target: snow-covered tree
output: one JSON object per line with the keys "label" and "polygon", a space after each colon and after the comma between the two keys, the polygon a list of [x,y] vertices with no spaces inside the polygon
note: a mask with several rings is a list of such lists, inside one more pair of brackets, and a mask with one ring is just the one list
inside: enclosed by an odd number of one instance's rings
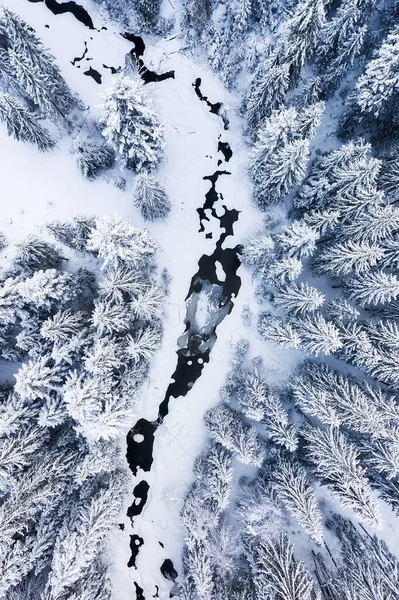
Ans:
{"label": "snow-covered tree", "polygon": [[77,291],[75,288],[76,279],[72,274],[65,272],[60,272],[53,268],[35,271],[33,275],[18,283],[18,293],[25,302],[33,307],[48,310],[52,308],[56,305],[61,305],[66,304],[76,297]]}
{"label": "snow-covered tree", "polygon": [[277,343],[284,348],[292,348],[296,349],[300,347],[302,343],[302,339],[298,333],[289,322],[284,322],[281,318],[273,316],[267,313],[261,313],[258,320],[258,330],[261,336],[265,339],[271,340]]}
{"label": "snow-covered tree", "polygon": [[131,225],[122,221],[121,217],[115,216],[114,218],[104,217],[96,220],[95,227],[90,231],[86,245],[87,249],[94,251],[103,261],[104,268],[109,265],[116,267],[122,264],[129,265],[136,268],[142,269],[147,265],[151,264],[156,247],[155,242],[147,230],[135,228]]}
{"label": "snow-covered tree", "polygon": [[96,221],[94,217],[90,216],[79,216],[73,218],[72,222],[62,223],[58,221],[47,224],[47,228],[54,237],[60,242],[78,252],[90,252],[87,248],[87,244],[90,233],[95,226]]}
{"label": "snow-covered tree", "polygon": [[314,472],[339,499],[342,505],[353,510],[358,518],[367,525],[380,529],[383,525],[378,505],[373,497],[371,486],[365,475],[365,469],[361,467],[358,454],[354,446],[335,428],[330,428],[326,430],[314,427],[309,427],[302,431],[307,443],[307,454],[312,463]]}
{"label": "snow-covered tree", "polygon": [[153,170],[161,160],[164,148],[163,127],[150,106],[149,94],[143,83],[138,77],[129,78],[125,77],[118,78],[104,96],[102,108],[103,114],[101,119],[102,133],[109,144],[114,147],[123,167],[134,169],[138,172],[142,170]]}
{"label": "snow-covered tree", "polygon": [[399,81],[399,31],[396,26],[389,34],[379,49],[375,58],[368,63],[364,74],[360,77],[356,86],[356,101],[360,109],[364,113],[369,113],[377,117],[381,115],[383,110],[390,112],[389,105],[392,109],[397,98]]}
{"label": "snow-covered tree", "polygon": [[115,154],[113,150],[105,144],[97,142],[91,139],[80,136],[76,136],[73,141],[71,152],[75,155],[78,168],[82,175],[89,179],[94,179],[100,175],[105,170],[109,169],[113,166]]}
{"label": "snow-covered tree", "polygon": [[276,443],[284,447],[290,451],[295,451],[297,444],[297,437],[295,429],[290,423],[287,412],[284,409],[277,395],[269,389],[265,382],[256,373],[245,373],[240,388],[237,393],[239,406],[247,418],[265,424],[267,436]]}
{"label": "snow-covered tree", "polygon": [[209,432],[213,439],[227,449],[233,451],[239,461],[245,464],[252,464],[258,466],[261,464],[262,454],[262,450],[260,442],[254,429],[244,423],[238,412],[222,405],[208,411],[205,416],[205,422]]}
{"label": "snow-covered tree", "polygon": [[273,485],[276,490],[277,494],[288,510],[303,528],[312,538],[316,543],[321,544],[323,540],[322,516],[313,490],[309,483],[305,470],[296,462],[283,459],[278,463],[273,476]]}
{"label": "snow-covered tree", "polygon": [[155,177],[145,172],[143,172],[138,174],[134,181],[133,194],[133,202],[139,209],[144,219],[149,220],[154,220],[160,218],[165,218],[171,209],[171,204],[164,189]]}
{"label": "snow-covered tree", "polygon": [[33,235],[29,235],[28,237],[15,245],[16,251],[13,266],[22,271],[27,273],[46,269],[54,269],[58,267],[61,261],[61,255],[58,249],[54,246]]}
{"label": "snow-covered tree", "polygon": [[378,244],[366,242],[357,242],[349,241],[342,243],[332,244],[328,246],[315,258],[314,263],[317,273],[326,275],[339,276],[347,275],[351,273],[360,274],[371,270],[385,255],[384,249]]}
{"label": "snow-covered tree", "polygon": [[107,488],[100,490],[87,499],[83,498],[78,514],[72,524],[63,527],[60,531],[56,542],[51,567],[51,571],[47,583],[47,597],[52,600],[58,598],[68,592],[73,591],[74,587],[79,580],[85,576],[92,562],[98,555],[104,545],[105,538],[111,527],[116,524],[122,505],[125,483],[123,475],[119,472],[118,477],[112,477]]}
{"label": "snow-covered tree", "polygon": [[289,257],[302,259],[313,254],[316,248],[316,243],[319,236],[317,232],[314,228],[310,226],[304,221],[298,220],[300,221],[294,221],[290,226],[284,226],[278,237],[278,242],[284,254],[288,255]]}
{"label": "snow-covered tree", "polygon": [[362,274],[351,278],[345,281],[345,291],[349,298],[353,299],[362,306],[385,304],[396,299],[399,295],[399,281],[396,275],[382,270]]}
{"label": "snow-covered tree", "polygon": [[52,55],[48,53],[41,41],[35,33],[34,29],[25,22],[17,15],[2,5],[0,17],[0,33],[3,39],[3,45],[2,63],[5,68],[5,74],[12,84],[29,97],[33,102],[39,106],[46,116],[58,119],[61,115],[64,119],[77,104],[77,100],[69,89],[58,68]]}
{"label": "snow-covered tree", "polygon": [[297,284],[293,283],[288,286],[282,287],[278,289],[274,299],[275,304],[285,312],[297,315],[305,314],[319,309],[324,304],[324,295],[320,293],[317,289],[303,283]]}
{"label": "snow-covered tree", "polygon": [[40,123],[34,114],[27,109],[16,97],[4,92],[0,94],[0,120],[4,123],[7,128],[8,135],[14,137],[16,140],[35,144],[41,152],[51,150],[54,146],[54,142],[49,133]]}
{"label": "snow-covered tree", "polygon": [[266,593],[272,594],[276,598],[287,600],[312,600],[315,586],[314,582],[302,563],[297,561],[294,557],[294,548],[285,533],[278,537],[267,541],[257,537],[251,546],[249,560],[254,579],[256,591],[258,598],[267,598]]}
{"label": "snow-covered tree", "polygon": [[255,195],[257,203],[262,208],[271,203],[277,201],[303,179],[308,158],[310,142],[321,119],[324,104],[320,102],[313,105],[299,114],[293,107],[275,112],[267,119],[258,133],[256,142],[250,158],[250,171],[255,183]]}

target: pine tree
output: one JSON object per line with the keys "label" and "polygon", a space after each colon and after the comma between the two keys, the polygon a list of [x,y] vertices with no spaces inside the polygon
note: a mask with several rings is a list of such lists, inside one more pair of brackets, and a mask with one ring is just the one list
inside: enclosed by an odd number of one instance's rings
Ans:
{"label": "pine tree", "polygon": [[240,483],[240,494],[237,501],[237,514],[244,522],[246,533],[252,536],[256,536],[260,535],[266,539],[271,538],[280,532],[285,524],[283,513],[283,507],[272,485],[269,477],[264,477],[262,473],[250,482],[243,478]]}
{"label": "pine tree", "polygon": [[100,490],[87,500],[83,498],[83,503],[75,520],[70,527],[63,527],[60,531],[55,547],[52,560],[51,571],[47,583],[47,597],[52,600],[58,598],[67,592],[72,591],[77,582],[87,573],[92,562],[98,555],[104,544],[104,539],[111,527],[115,524],[122,505],[122,500],[125,489],[124,477],[120,473],[118,477],[112,477],[107,488]]}
{"label": "pine tree", "polygon": [[276,443],[284,447],[290,451],[295,451],[298,442],[295,428],[290,424],[288,416],[276,394],[270,391],[267,385],[255,372],[254,374],[248,373],[244,374],[242,390],[238,390],[238,402],[240,407],[247,418],[265,424],[267,436]]}
{"label": "pine tree", "polygon": [[396,275],[381,271],[376,271],[365,273],[352,278],[345,281],[345,291],[349,298],[353,299],[362,306],[385,304],[395,299],[399,296],[399,281]]}
{"label": "pine tree", "polygon": [[309,140],[297,140],[288,144],[271,157],[264,174],[264,179],[260,180],[257,190],[257,201],[261,207],[277,201],[291,190],[293,186],[301,182],[304,176],[309,153]]}
{"label": "pine tree", "polygon": [[34,274],[18,284],[18,292],[23,300],[28,304],[39,309],[49,310],[54,307],[67,304],[76,297],[77,291],[73,285],[77,280],[69,273],[63,273],[53,269],[47,269],[45,270],[37,270]]}
{"label": "pine tree", "polygon": [[313,489],[310,485],[305,471],[297,462],[293,462],[283,459],[278,464],[273,477],[273,484],[279,497],[289,511],[303,528],[312,538],[316,543],[321,544],[323,540],[322,518]]}
{"label": "pine tree", "polygon": [[80,136],[75,136],[71,150],[74,155],[75,155],[78,168],[82,175],[88,179],[94,179],[100,175],[105,170],[110,169],[113,165],[115,156],[114,151],[105,144],[96,142],[88,138],[84,138]]}
{"label": "pine tree", "polygon": [[121,218],[117,216],[113,219],[106,217],[96,220],[95,228],[91,229],[86,246],[90,250],[96,252],[103,261],[103,268],[110,266],[116,267],[124,263],[143,270],[152,263],[154,253],[156,248],[156,244],[147,230],[140,229],[136,229],[129,224],[122,221]]}
{"label": "pine tree", "polygon": [[361,212],[358,216],[355,221],[344,223],[341,228],[340,233],[344,238],[356,242],[378,242],[391,237],[392,233],[399,229],[399,209],[390,205],[369,206],[368,209]]}
{"label": "pine tree", "polygon": [[104,301],[96,301],[94,307],[91,319],[93,325],[97,330],[100,335],[117,333],[120,332],[126,332],[130,329],[131,323],[131,314],[126,305],[122,304],[114,304]]}
{"label": "pine tree", "polygon": [[[2,45],[6,48],[2,56],[6,75],[12,83],[21,87],[23,91],[43,110],[46,115],[57,118],[61,115],[64,119],[77,104],[76,98],[72,94],[54,61],[54,57],[49,54],[32,28],[19,17],[6,8],[2,6],[0,18],[0,32],[4,37],[5,43]],[[32,79],[34,74],[36,82]]]}
{"label": "pine tree", "polygon": [[304,316],[292,318],[290,322],[299,336],[301,341],[301,346],[317,356],[320,353],[329,354],[336,351],[342,346],[342,342],[340,338],[339,331],[334,323],[327,321],[321,313],[314,313]]}
{"label": "pine tree", "polygon": [[130,306],[134,315],[138,319],[148,321],[161,315],[163,308],[165,299],[163,290],[157,286],[153,285],[135,297],[131,302]]}
{"label": "pine tree", "polygon": [[372,437],[384,437],[388,436],[389,421],[385,416],[385,403],[389,404],[385,398],[377,403],[377,397],[371,393],[371,388],[366,388],[353,378],[342,374],[330,368],[326,365],[313,362],[307,362],[300,368],[300,374],[292,380],[292,389],[296,402],[307,412],[317,417],[324,423],[336,426],[342,424],[354,431],[368,434]]}
{"label": "pine tree", "polygon": [[131,268],[122,265],[108,268],[104,271],[99,281],[99,291],[100,295],[103,299],[112,303],[122,303],[140,295],[148,288],[148,281],[142,277],[142,274]]}
{"label": "pine tree", "polygon": [[372,491],[369,483],[365,476],[365,470],[360,466],[358,454],[354,446],[335,428],[324,430],[310,427],[302,432],[307,442],[307,454],[313,465],[314,472],[339,499],[342,505],[352,509],[360,520],[366,524],[379,529],[382,525],[381,517],[378,506],[372,495]]}
{"label": "pine tree", "polygon": [[67,309],[58,312],[44,321],[41,326],[40,333],[41,336],[55,344],[65,343],[80,332],[84,326],[85,320],[85,313],[72,311],[71,309]]}
{"label": "pine tree", "polygon": [[277,290],[274,301],[276,305],[284,311],[295,315],[299,315],[314,311],[320,308],[324,302],[324,296],[315,288],[311,287],[307,284],[302,283],[298,284],[293,283],[288,286],[282,287]]}
{"label": "pine tree", "polygon": [[208,453],[205,458],[203,468],[201,472],[202,480],[203,485],[206,481],[209,492],[209,497],[212,503],[216,503],[217,509],[221,511],[225,510],[229,504],[233,478],[233,456],[232,452],[228,450],[218,443],[211,443]]}
{"label": "pine tree", "polygon": [[132,359],[134,363],[138,363],[141,360],[150,361],[155,351],[160,347],[161,339],[161,333],[159,329],[155,328],[150,328],[149,326],[144,329],[139,330],[135,335],[128,335],[126,339],[126,351],[128,356]]}
{"label": "pine tree", "polygon": [[103,98],[103,115],[101,121],[103,135],[109,144],[114,147],[124,168],[132,168],[139,172],[143,169],[152,170],[157,166],[162,157],[164,145],[163,136],[163,128],[150,106],[149,97],[143,83],[138,77],[117,79]]}
{"label": "pine tree", "polygon": [[286,284],[286,283],[294,281],[301,273],[303,268],[302,263],[298,258],[289,256],[283,256],[270,262],[268,270],[263,273],[265,280],[277,286]]}
{"label": "pine tree", "polygon": [[59,266],[62,256],[56,247],[47,243],[33,235],[30,235],[22,241],[16,244],[16,254],[14,260],[13,266],[19,269],[23,272],[33,272],[38,270],[55,269]]}
{"label": "pine tree", "polygon": [[296,81],[307,57],[311,54],[315,47],[319,32],[325,20],[324,3],[320,0],[313,2],[310,0],[302,0],[297,6],[294,14],[292,18],[288,23],[288,30],[283,45],[283,60],[289,64],[290,68],[290,77]]}
{"label": "pine tree", "polygon": [[56,88],[53,81],[25,56],[9,48],[8,53],[8,58],[11,70],[19,87],[24,91],[32,102],[40,108],[44,115],[58,116],[56,115],[65,116],[61,108],[56,105]]}
{"label": "pine tree", "polygon": [[35,144],[40,151],[47,151],[53,149],[55,144],[47,130],[40,124],[35,115],[28,110],[23,104],[14,97],[6,93],[0,93],[0,120],[6,125],[7,129],[8,135],[14,137],[17,141],[21,141]]}
{"label": "pine tree", "polygon": [[353,272],[356,274],[361,274],[369,271],[384,258],[385,253],[382,247],[374,243],[348,241],[348,242],[332,244],[328,246],[315,258],[314,263],[317,273],[325,275],[340,276],[347,275]]}
{"label": "pine tree", "polygon": [[284,63],[282,64],[275,64],[275,59],[273,57],[267,61],[265,65],[261,65],[256,73],[247,96],[245,108],[244,109],[247,122],[252,131],[256,131],[265,118],[270,117],[273,110],[278,109],[283,105],[285,97],[289,87],[289,65]]}
{"label": "pine tree", "polygon": [[245,424],[237,412],[225,406],[219,406],[207,412],[205,416],[205,423],[213,439],[227,449],[232,451],[237,455],[237,459],[245,464],[250,464],[260,466],[262,457],[262,452],[260,442],[254,429]]}
{"label": "pine tree", "polygon": [[391,112],[397,95],[397,90],[399,83],[398,67],[399,61],[399,31],[395,27],[385,40],[379,49],[375,58],[368,63],[365,73],[359,79],[356,88],[356,101],[360,109],[364,113],[370,113],[376,117],[381,116],[383,111]]}
{"label": "pine tree", "polygon": [[399,160],[394,157],[388,159],[382,163],[382,168],[380,174],[379,182],[382,187],[388,196],[394,200],[398,200],[399,178]]}
{"label": "pine tree", "polygon": [[286,534],[282,534],[277,538],[266,541],[258,537],[251,546],[249,558],[254,579],[257,597],[262,598],[269,589],[275,598],[287,600],[312,600],[314,589],[314,583],[302,562],[297,562],[294,557],[294,549]]}
{"label": "pine tree", "polygon": [[289,322],[284,322],[281,318],[272,316],[266,313],[260,315],[258,321],[258,330],[260,334],[264,339],[271,340],[275,342],[284,348],[291,348],[298,349],[302,343],[302,339],[298,333]]}
{"label": "pine tree", "polygon": [[303,259],[313,254],[316,248],[316,243],[319,237],[316,231],[305,222],[300,220],[298,221],[294,221],[291,225],[283,227],[282,231],[278,236],[278,244],[284,254],[290,257]]}
{"label": "pine tree", "polygon": [[358,310],[345,299],[339,299],[332,300],[328,303],[324,312],[326,316],[329,320],[337,323],[345,325],[349,323],[354,323],[358,318],[360,314]]}
{"label": "pine tree", "polygon": [[29,399],[33,401],[39,398],[46,398],[52,393],[60,389],[61,380],[60,376],[50,365],[48,358],[44,356],[39,361],[30,361],[22,365],[16,375],[16,379],[15,390],[22,398]]}
{"label": "pine tree", "polygon": [[91,216],[80,216],[72,218],[72,222],[65,223],[55,222],[47,224],[47,228],[54,237],[60,242],[78,252],[89,252],[86,246],[91,232],[95,226],[96,222],[95,218]]}
{"label": "pine tree", "polygon": [[162,187],[157,179],[145,172],[138,174],[134,181],[133,194],[133,203],[139,208],[144,219],[151,221],[160,218],[165,218],[171,209],[171,205],[165,191]]}

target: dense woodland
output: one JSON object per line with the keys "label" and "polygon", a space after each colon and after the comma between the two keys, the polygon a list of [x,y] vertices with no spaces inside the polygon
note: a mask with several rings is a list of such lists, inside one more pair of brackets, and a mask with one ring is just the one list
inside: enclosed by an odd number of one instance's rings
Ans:
{"label": "dense woodland", "polygon": [[[102,12],[122,29],[133,28],[140,34],[166,35],[177,27],[186,51],[209,66],[239,99],[243,134],[249,150],[248,172],[263,225],[243,248],[242,268],[252,272],[259,314],[244,314],[249,335],[232,350],[231,367],[215,407],[205,414],[208,442],[194,465],[193,482],[182,503],[181,519],[184,541],[181,572],[170,594],[185,600],[399,600],[399,560],[384,541],[387,528],[399,515],[399,162],[397,155],[399,132],[399,5],[397,0],[184,0],[174,23],[164,18],[160,0],[95,0]],[[132,422],[143,382],[162,340],[162,318],[167,290],[156,265],[157,246],[149,232],[115,218],[78,216],[70,223],[50,222],[41,238],[33,234],[11,246],[1,236],[0,358],[15,374],[15,383],[1,382],[0,393],[0,596],[6,600],[105,600],[112,597],[103,550],[128,494],[126,468],[118,443]],[[138,66],[131,62],[103,95],[100,121],[89,120],[77,95],[68,87],[54,59],[29,24],[3,6],[0,11],[0,120],[10,136],[43,152],[52,152],[61,136],[68,136],[79,173],[89,181],[113,172],[113,182],[125,189],[124,173],[134,173],[133,185],[126,192],[145,220],[165,219],[173,207],[156,172],[165,151],[164,130]],[[278,387],[269,382],[267,359],[251,353],[251,335],[299,354],[299,365],[292,377]]]}

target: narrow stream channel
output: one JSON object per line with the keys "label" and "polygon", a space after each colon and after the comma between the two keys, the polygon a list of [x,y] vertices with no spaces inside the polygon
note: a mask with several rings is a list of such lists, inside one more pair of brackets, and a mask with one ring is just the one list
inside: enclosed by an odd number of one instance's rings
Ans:
{"label": "narrow stream channel", "polygon": [[[149,472],[153,463],[153,450],[155,433],[162,424],[169,411],[170,398],[185,397],[201,375],[205,366],[209,361],[211,351],[217,339],[216,331],[218,326],[233,309],[234,301],[241,287],[241,280],[237,273],[240,263],[239,256],[242,250],[240,244],[233,248],[222,248],[226,238],[234,235],[234,223],[239,219],[239,210],[229,209],[223,204],[223,195],[216,190],[219,178],[232,175],[228,170],[217,170],[213,174],[204,176],[204,180],[210,183],[203,205],[197,209],[199,220],[199,233],[205,233],[205,224],[213,219],[219,222],[221,233],[215,244],[214,251],[209,255],[205,254],[198,260],[198,269],[192,278],[186,300],[185,330],[178,340],[177,364],[164,398],[159,407],[157,419],[152,422],[141,418],[127,435],[127,460],[133,474],[137,475],[139,469]],[[127,513],[132,520],[142,512],[146,503],[150,485],[143,480],[134,487],[134,501]],[[211,103],[200,91],[201,80],[197,79],[193,86],[198,98],[209,106],[211,112],[221,118],[227,130],[228,122],[221,103]],[[209,320],[205,327],[197,325],[197,306],[202,293],[207,294],[209,307]],[[218,165],[229,162],[233,154],[230,145],[219,138],[218,151],[224,157],[218,161]],[[161,568],[162,575],[173,582],[178,575],[171,561],[166,559]],[[132,557],[128,564],[134,564],[140,547],[137,549],[137,536],[131,536],[134,542]],[[142,598],[142,589],[136,599]],[[206,234],[208,240],[213,234]]]}

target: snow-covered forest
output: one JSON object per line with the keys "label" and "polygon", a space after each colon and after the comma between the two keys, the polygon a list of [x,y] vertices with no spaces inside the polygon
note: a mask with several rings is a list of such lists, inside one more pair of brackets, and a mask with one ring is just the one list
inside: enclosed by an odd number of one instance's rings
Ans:
{"label": "snow-covered forest", "polygon": [[399,0],[0,0],[0,538],[0,600],[167,600],[399,600],[399,120]]}

